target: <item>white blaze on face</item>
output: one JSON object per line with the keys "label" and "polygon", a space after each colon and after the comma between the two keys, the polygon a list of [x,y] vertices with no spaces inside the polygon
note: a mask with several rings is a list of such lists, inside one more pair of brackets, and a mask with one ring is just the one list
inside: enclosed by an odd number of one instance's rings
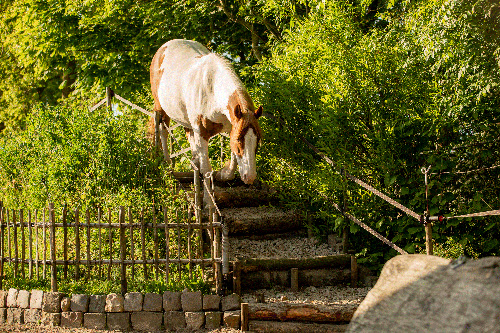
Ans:
{"label": "white blaze on face", "polygon": [[251,127],[245,135],[244,140],[244,150],[242,156],[236,155],[237,162],[239,167],[240,176],[244,183],[251,185],[255,180],[257,175],[256,168],[256,156],[255,156],[258,140],[254,131]]}

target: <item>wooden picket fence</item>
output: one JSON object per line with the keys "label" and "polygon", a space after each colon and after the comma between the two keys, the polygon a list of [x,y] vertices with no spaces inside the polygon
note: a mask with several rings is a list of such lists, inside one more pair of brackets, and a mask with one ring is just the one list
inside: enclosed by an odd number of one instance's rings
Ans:
{"label": "wooden picket fence", "polygon": [[222,260],[221,249],[217,244],[221,244],[221,223],[211,218],[207,222],[197,217],[199,213],[187,207],[175,209],[154,207],[136,209],[121,207],[116,211],[109,210],[105,212],[100,209],[93,211],[89,209],[82,213],[78,208],[70,211],[65,205],[58,215],[52,203],[48,208],[33,211],[8,209],[0,206],[0,289],[4,276],[5,266],[9,264],[14,278],[20,277],[32,279],[50,277],[52,291],[57,291],[58,279],[71,277],[75,279],[110,278],[119,274],[122,294],[127,292],[127,281],[143,274],[145,279],[154,277],[157,281],[163,279],[167,284],[173,279],[180,281],[183,274],[204,274],[205,269],[213,268],[215,282],[220,281],[221,264]]}

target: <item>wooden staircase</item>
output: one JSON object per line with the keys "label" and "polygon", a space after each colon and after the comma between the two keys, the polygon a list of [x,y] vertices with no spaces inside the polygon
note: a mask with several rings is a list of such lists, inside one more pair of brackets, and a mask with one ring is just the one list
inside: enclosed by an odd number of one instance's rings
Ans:
{"label": "wooden staircase", "polygon": [[[358,283],[358,269],[355,257],[344,253],[336,253],[332,248],[328,254],[317,254],[310,249],[307,254],[300,253],[300,248],[294,249],[296,245],[306,242],[314,243],[313,239],[308,241],[307,222],[302,212],[292,209],[281,207],[278,193],[261,182],[247,187],[239,179],[231,182],[215,184],[214,196],[221,213],[223,222],[227,225],[229,233],[229,247],[230,273],[227,279],[232,280],[232,291],[242,296],[242,300],[249,303],[249,323],[251,331],[274,332],[343,332],[363,297],[357,301],[346,304],[341,298],[331,302],[317,304],[313,301],[291,302],[290,298],[299,298],[313,289],[321,293],[324,287],[336,290],[355,291]],[[249,243],[255,248],[270,250],[276,244],[289,244],[290,249],[283,250],[277,255],[262,254],[260,250],[254,253],[250,250],[239,251]],[[279,290],[293,294],[277,299],[266,295],[269,290]],[[178,174],[178,180],[186,183],[192,181],[192,173]],[[360,291],[361,295],[365,295],[368,289]],[[291,255],[289,250],[296,250]]]}

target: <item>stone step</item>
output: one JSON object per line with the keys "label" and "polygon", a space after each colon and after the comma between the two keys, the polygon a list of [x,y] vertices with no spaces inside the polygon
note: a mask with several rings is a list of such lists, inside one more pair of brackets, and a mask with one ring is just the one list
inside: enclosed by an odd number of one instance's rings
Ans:
{"label": "stone step", "polygon": [[249,320],[249,330],[252,332],[281,333],[312,333],[310,332],[319,333],[341,333],[346,332],[349,325],[344,323],[338,324],[321,324],[315,323],[293,322],[269,321],[253,320]]}
{"label": "stone step", "polygon": [[276,203],[278,199],[276,191],[266,186],[257,187],[255,186],[222,187],[216,186],[214,190],[214,197],[219,208],[251,207],[254,207]]}
{"label": "stone step", "polygon": [[305,218],[296,210],[284,210],[273,207],[262,206],[258,207],[250,207],[228,208],[221,210],[223,221],[228,227],[229,235],[263,235],[271,233],[280,233],[303,229],[305,225]]}

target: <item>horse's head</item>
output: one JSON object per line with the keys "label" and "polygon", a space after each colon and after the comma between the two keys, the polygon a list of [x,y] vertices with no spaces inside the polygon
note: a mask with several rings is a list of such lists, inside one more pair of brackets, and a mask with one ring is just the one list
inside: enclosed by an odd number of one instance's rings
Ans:
{"label": "horse's head", "polygon": [[261,138],[261,130],[257,120],[262,114],[262,106],[255,110],[252,104],[250,108],[242,109],[242,105],[238,104],[234,106],[231,118],[232,128],[230,134],[230,144],[231,150],[235,157],[238,165],[241,178],[245,184],[253,184],[257,176],[256,167],[256,151]]}

